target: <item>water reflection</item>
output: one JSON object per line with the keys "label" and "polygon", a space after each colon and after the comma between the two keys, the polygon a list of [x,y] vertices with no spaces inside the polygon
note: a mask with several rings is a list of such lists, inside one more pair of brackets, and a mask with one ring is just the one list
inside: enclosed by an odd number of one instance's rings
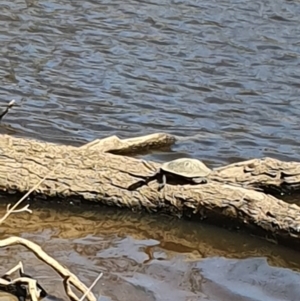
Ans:
{"label": "water reflection", "polygon": [[[114,300],[153,300],[203,300],[206,293],[215,296],[216,285],[231,291],[231,295],[240,295],[234,288],[249,266],[257,266],[256,257],[265,257],[271,266],[287,267],[297,271],[300,267],[300,263],[298,253],[246,235],[233,233],[222,229],[165,216],[152,216],[103,208],[99,210],[85,210],[83,213],[81,208],[75,208],[71,211],[50,207],[43,209],[35,208],[33,215],[21,214],[11,216],[2,227],[2,236],[19,235],[37,242],[51,255],[77,275],[89,286],[101,271],[104,275],[95,288],[95,292]],[[26,272],[37,277],[41,283],[50,293],[62,298],[66,298],[63,291],[61,281],[57,275],[45,265],[35,259],[33,255],[20,247],[12,247],[0,250],[1,257],[5,263],[1,268],[1,272],[15,264],[20,258],[26,264]],[[221,257],[234,260],[254,257],[253,261],[235,263],[240,266],[231,281],[224,273],[231,273],[228,267]],[[257,277],[264,277],[268,270],[265,263],[260,264],[262,270],[257,270]],[[211,284],[203,288],[204,278],[214,282],[213,290]],[[291,272],[289,278],[296,280],[299,275]],[[271,288],[261,294],[265,295],[275,290]],[[219,283],[222,277],[230,283]],[[278,283],[283,279],[274,277],[274,281]],[[0,211],[1,216],[4,212],[4,207]],[[217,267],[223,274],[217,272]]]}

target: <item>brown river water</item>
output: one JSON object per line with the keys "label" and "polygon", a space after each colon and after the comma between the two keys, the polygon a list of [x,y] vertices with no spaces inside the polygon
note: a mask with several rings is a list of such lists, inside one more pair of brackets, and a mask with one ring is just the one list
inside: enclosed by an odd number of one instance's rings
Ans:
{"label": "brown river water", "polygon": [[[284,160],[300,160],[299,118],[300,114],[299,88],[300,70],[300,2],[283,0],[201,0],[98,1],[36,0],[0,1],[0,97],[3,104],[14,98],[19,105],[8,114],[1,126],[1,133],[78,145],[94,139],[116,134],[123,138],[163,131],[177,136],[180,140],[170,151],[150,153],[145,158],[162,161],[184,156],[199,158],[211,167],[256,157],[269,156]],[[1,227],[1,236],[19,235],[38,243],[50,254],[76,274],[89,286],[101,271],[104,275],[93,290],[100,300],[190,300],[243,301],[300,300],[300,259],[298,250],[291,250],[242,233],[235,233],[203,224],[162,216],[138,214],[111,208],[62,208],[58,203],[47,207],[35,207],[32,215],[24,213],[11,216]],[[60,280],[55,273],[23,248],[13,247],[0,250],[1,274],[22,259],[27,272],[35,276],[50,293],[65,298]],[[0,216],[4,215],[5,207],[0,207]]]}

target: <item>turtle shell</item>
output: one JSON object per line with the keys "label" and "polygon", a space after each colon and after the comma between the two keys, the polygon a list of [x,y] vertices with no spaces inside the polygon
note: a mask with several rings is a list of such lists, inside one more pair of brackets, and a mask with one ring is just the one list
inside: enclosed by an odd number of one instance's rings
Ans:
{"label": "turtle shell", "polygon": [[166,172],[178,175],[183,177],[190,178],[204,177],[211,173],[211,169],[210,169],[202,162],[200,160],[188,158],[181,158],[162,164],[161,169]]}

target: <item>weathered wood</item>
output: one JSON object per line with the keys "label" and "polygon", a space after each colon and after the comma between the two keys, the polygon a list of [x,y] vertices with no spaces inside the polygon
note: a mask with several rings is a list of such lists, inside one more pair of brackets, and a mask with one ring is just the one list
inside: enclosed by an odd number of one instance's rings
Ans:
{"label": "weathered wood", "polygon": [[229,184],[237,183],[245,185],[245,187],[251,187],[263,189],[264,191],[281,192],[292,192],[300,189],[300,162],[283,162],[269,157],[261,159],[254,159],[229,165],[221,168],[217,168],[211,178],[215,180],[224,182],[225,181]]}
{"label": "weathered wood", "polygon": [[116,136],[112,136],[102,139],[97,139],[91,142],[80,147],[81,149],[96,150],[103,152],[108,152],[116,154],[121,154],[136,153],[140,151],[146,151],[150,149],[154,149],[163,147],[167,147],[173,144],[176,140],[174,136],[168,134],[162,133],[157,133],[148,135],[145,136],[126,139],[121,139]]}
{"label": "weathered wood", "polygon": [[[296,162],[287,163],[269,158],[253,160],[227,166],[214,171],[208,178],[208,183],[200,185],[166,185],[162,192],[158,192],[156,181],[135,191],[128,191],[126,187],[153,172],[148,166],[154,169],[160,165],[151,161],[144,164],[142,160],[112,154],[86,147],[79,148],[11,137],[1,135],[0,140],[0,192],[5,193],[18,192],[25,193],[58,164],[62,167],[56,170],[55,175],[43,182],[37,191],[35,197],[56,197],[69,200],[83,200],[97,202],[111,206],[126,207],[136,210],[146,209],[151,212],[162,211],[181,216],[192,216],[201,220],[205,219],[212,223],[236,223],[267,234],[271,234],[276,239],[299,246],[300,226],[300,208],[295,205],[286,203],[272,196],[261,192],[246,188],[261,181],[259,186],[273,185],[280,189],[284,179],[286,185],[297,189],[297,176],[300,172],[300,164]],[[106,146],[105,151],[111,150]]]}

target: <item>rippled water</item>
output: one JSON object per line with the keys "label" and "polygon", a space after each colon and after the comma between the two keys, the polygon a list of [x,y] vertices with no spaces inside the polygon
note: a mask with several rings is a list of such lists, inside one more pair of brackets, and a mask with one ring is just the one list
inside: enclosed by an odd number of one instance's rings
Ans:
{"label": "rippled water", "polygon": [[[138,1],[57,1],[18,0],[0,2],[0,96],[3,103],[15,98],[20,105],[10,112],[1,126],[1,132],[59,142],[76,144],[115,134],[121,137],[130,137],[161,131],[171,133],[182,138],[169,152],[162,154],[150,154],[151,159],[164,160],[184,155],[198,157],[212,167],[254,157],[269,156],[287,160],[300,160],[299,124],[300,34],[300,2],[273,0],[257,1],[234,0]],[[250,300],[246,292],[252,291],[258,300],[283,300],[282,294],[272,286],[261,287],[262,279],[275,279],[275,287],[280,287],[283,274],[292,286],[299,281],[299,275],[290,271],[276,272],[258,259],[238,262],[238,273],[228,273],[231,262],[219,258],[203,260],[203,258],[221,256],[229,258],[267,257],[270,264],[299,270],[299,254],[253,238],[185,221],[104,211],[82,214],[71,212],[59,213],[51,208],[33,212],[34,216],[18,215],[10,219],[3,231],[3,235],[20,234],[40,243],[53,255],[90,285],[100,270],[105,274],[95,290],[103,294],[103,300],[202,300],[206,294],[213,300]],[[50,291],[62,295],[61,284],[53,273],[34,261],[29,253],[25,252],[26,264],[33,275],[46,275],[41,280]],[[1,251],[5,269],[16,263],[20,249]],[[249,269],[254,270],[258,266],[256,283],[250,276],[242,279],[244,286],[238,281]],[[287,300],[296,300],[297,291],[290,289],[285,294]],[[255,291],[251,290],[248,283],[254,283]]]}
{"label": "rippled water", "polygon": [[269,0],[263,1],[238,1],[234,0],[204,1],[98,1],[45,1],[28,0],[24,1],[2,1],[0,9],[0,55],[1,99],[7,101],[13,98],[21,102],[21,107],[13,111],[6,119],[6,132],[56,141],[75,143],[115,134],[125,138],[161,130],[190,139],[177,144],[174,151],[200,158],[213,165],[260,156],[272,156],[283,159],[300,159],[298,138],[300,109],[299,102],[300,5],[298,1]]}

